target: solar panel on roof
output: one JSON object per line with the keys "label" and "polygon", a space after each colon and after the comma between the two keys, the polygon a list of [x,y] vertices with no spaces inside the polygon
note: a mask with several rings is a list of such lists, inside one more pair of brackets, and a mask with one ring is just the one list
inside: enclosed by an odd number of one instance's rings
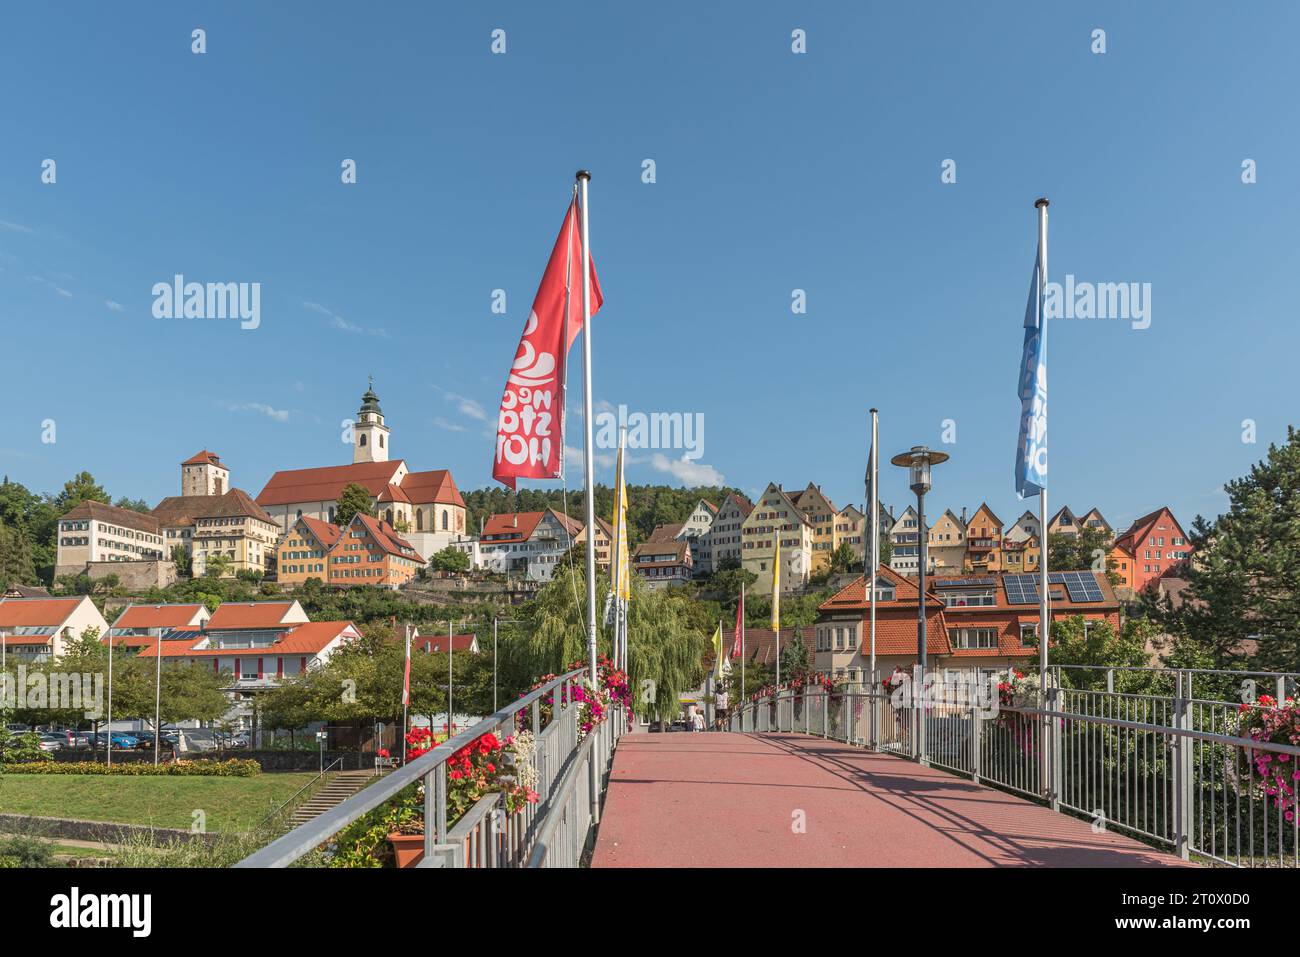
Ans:
{"label": "solar panel on roof", "polygon": [[1005,575],[1003,580],[1008,602],[1012,604],[1037,604],[1039,600],[1038,584],[1034,575]]}
{"label": "solar panel on roof", "polygon": [[988,586],[995,584],[994,579],[985,577],[976,577],[974,578],[937,578],[933,580],[934,587],[955,587]]}

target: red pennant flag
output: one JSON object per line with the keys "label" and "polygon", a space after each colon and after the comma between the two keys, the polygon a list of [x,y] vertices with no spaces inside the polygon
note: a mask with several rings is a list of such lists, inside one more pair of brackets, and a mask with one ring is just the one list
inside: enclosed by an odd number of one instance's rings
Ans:
{"label": "red pennant flag", "polygon": [[[551,479],[563,477],[564,451],[564,390],[567,353],[583,325],[581,267],[580,207],[576,196],[571,203],[540,284],[505,387],[499,411],[493,477],[513,490],[518,478]],[[590,311],[594,317],[603,301],[593,259],[590,265]]]}
{"label": "red pennant flag", "polygon": [[735,629],[735,635],[732,649],[729,657],[736,658],[743,656],[742,635],[744,616],[744,597],[742,592],[738,604]]}

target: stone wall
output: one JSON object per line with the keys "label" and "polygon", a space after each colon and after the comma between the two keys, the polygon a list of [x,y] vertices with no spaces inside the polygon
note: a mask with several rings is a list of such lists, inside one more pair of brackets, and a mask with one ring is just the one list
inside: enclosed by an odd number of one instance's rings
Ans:
{"label": "stone wall", "polygon": [[165,588],[177,581],[177,571],[175,563],[170,560],[153,560],[147,561],[113,562],[88,562],[85,567],[86,572],[94,581],[110,575],[117,575],[123,588],[135,591],[143,591],[153,588]]}

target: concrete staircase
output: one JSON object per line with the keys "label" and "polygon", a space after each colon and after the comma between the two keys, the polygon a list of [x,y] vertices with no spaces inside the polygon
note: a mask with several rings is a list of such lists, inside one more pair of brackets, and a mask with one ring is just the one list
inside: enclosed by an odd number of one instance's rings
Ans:
{"label": "concrete staircase", "polygon": [[359,791],[374,777],[376,772],[372,770],[350,770],[328,773],[324,784],[305,801],[293,810],[290,817],[290,827],[296,827],[336,806]]}

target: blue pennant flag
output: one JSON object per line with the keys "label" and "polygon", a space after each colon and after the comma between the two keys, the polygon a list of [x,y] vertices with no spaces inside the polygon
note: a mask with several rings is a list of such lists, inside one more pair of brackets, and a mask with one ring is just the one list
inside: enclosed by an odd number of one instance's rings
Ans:
{"label": "blue pennant flag", "polygon": [[1047,487],[1047,374],[1045,344],[1044,281],[1041,269],[1041,259],[1036,257],[1024,322],[1024,339],[1018,386],[1021,403],[1020,427],[1016,463],[1016,488],[1021,498],[1038,493]]}

